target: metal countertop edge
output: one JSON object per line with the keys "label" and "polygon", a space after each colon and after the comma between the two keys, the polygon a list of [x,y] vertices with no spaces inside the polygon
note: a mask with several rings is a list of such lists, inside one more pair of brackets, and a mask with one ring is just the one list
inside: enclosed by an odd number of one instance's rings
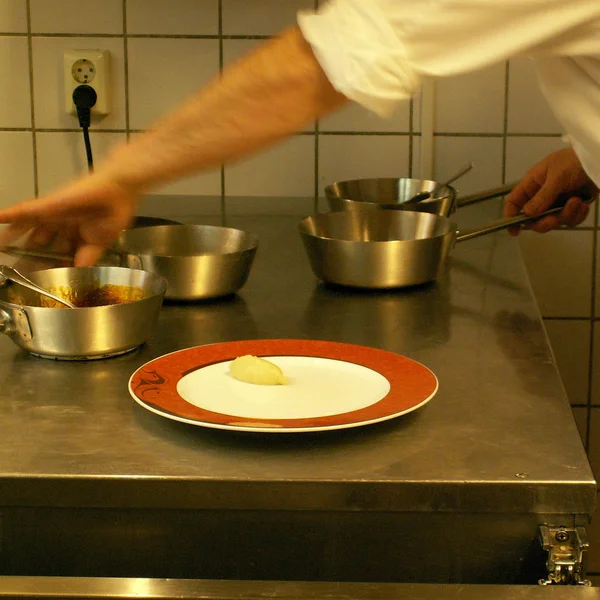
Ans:
{"label": "metal countertop edge", "polygon": [[569,586],[560,586],[460,584],[361,583],[282,581],[232,581],[216,580],[124,578],[0,576],[0,598],[8,599],[15,598],[62,598],[72,600],[87,599],[118,598],[122,600],[146,598],[158,600],[174,598],[194,600],[287,599],[325,600],[329,598],[340,600],[444,600],[449,599],[478,600],[483,596],[488,600],[553,599],[551,600],[600,599],[600,588]]}

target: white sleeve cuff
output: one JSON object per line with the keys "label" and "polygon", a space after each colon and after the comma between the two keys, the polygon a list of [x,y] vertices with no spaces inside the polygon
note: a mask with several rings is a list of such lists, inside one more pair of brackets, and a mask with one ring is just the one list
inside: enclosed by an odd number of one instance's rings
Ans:
{"label": "white sleeve cuff", "polygon": [[332,0],[317,12],[303,11],[298,12],[298,23],[304,37],[311,47],[319,63],[334,88],[343,95],[383,117],[389,117],[400,102],[414,96],[420,88],[420,77],[409,65],[404,48],[384,14],[378,7],[376,0]]}
{"label": "white sleeve cuff", "polygon": [[572,146],[579,159],[584,170],[597,187],[600,188],[600,167],[597,160],[594,160],[584,147],[575,140],[572,141]]}

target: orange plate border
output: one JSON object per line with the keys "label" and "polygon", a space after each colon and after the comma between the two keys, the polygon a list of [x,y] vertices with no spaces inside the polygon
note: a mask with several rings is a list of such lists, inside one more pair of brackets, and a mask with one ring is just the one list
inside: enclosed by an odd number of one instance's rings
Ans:
{"label": "orange plate border", "polygon": [[[360,345],[328,341],[293,339],[265,339],[236,341],[204,345],[179,350],[154,359],[143,365],[134,372],[129,381],[129,390],[135,401],[152,411],[169,418],[199,425],[221,428],[251,430],[272,429],[276,431],[337,429],[386,420],[412,411],[429,401],[437,393],[438,381],[432,371],[417,361],[389,351]],[[265,357],[286,356],[302,356],[335,359],[364,366],[379,373],[389,381],[390,387],[388,394],[372,405],[356,410],[329,416],[295,419],[255,419],[214,412],[196,406],[183,399],[177,391],[177,384],[184,376],[198,369],[221,362],[231,360],[246,354]]]}

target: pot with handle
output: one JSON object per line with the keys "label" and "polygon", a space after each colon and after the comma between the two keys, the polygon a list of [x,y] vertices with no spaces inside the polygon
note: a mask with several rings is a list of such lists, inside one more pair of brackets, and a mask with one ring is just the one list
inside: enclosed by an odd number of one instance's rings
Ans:
{"label": "pot with handle", "polygon": [[[429,180],[402,178],[366,178],[339,182],[326,186],[325,193],[330,211],[367,210],[396,210],[425,212],[445,216],[449,216],[458,208],[507,194],[516,186],[517,181],[464,196],[459,196],[454,187]],[[429,197],[417,202],[411,201],[417,196],[424,193],[432,193]]]}
{"label": "pot with handle", "polygon": [[[55,268],[32,272],[27,275],[34,283],[73,302],[77,308],[61,307],[51,299],[45,298],[19,285],[7,284],[0,286],[0,332],[10,337],[14,343],[32,354],[45,358],[68,360],[86,360],[112,357],[134,350],[145,342],[152,335],[159,313],[167,284],[163,277],[145,271],[113,266]],[[115,302],[96,306],[96,302]]]}
{"label": "pot with handle", "polygon": [[541,214],[534,216],[521,215],[494,221],[478,229],[459,232],[454,222],[445,216],[415,211],[347,211],[323,213],[305,218],[298,226],[312,270],[317,277],[326,282],[352,287],[378,289],[409,287],[433,281],[441,274],[448,257],[456,243],[540,218],[561,211],[563,206],[556,206]]}

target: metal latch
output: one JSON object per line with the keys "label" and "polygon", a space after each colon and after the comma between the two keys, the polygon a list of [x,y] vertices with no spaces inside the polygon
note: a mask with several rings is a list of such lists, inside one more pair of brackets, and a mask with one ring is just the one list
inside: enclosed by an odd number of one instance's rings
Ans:
{"label": "metal latch", "polygon": [[583,579],[584,571],[584,554],[589,548],[586,531],[583,527],[571,527],[540,525],[540,539],[543,549],[549,553],[546,563],[548,574],[547,578],[538,580],[540,585],[574,585],[591,586],[591,582]]}

